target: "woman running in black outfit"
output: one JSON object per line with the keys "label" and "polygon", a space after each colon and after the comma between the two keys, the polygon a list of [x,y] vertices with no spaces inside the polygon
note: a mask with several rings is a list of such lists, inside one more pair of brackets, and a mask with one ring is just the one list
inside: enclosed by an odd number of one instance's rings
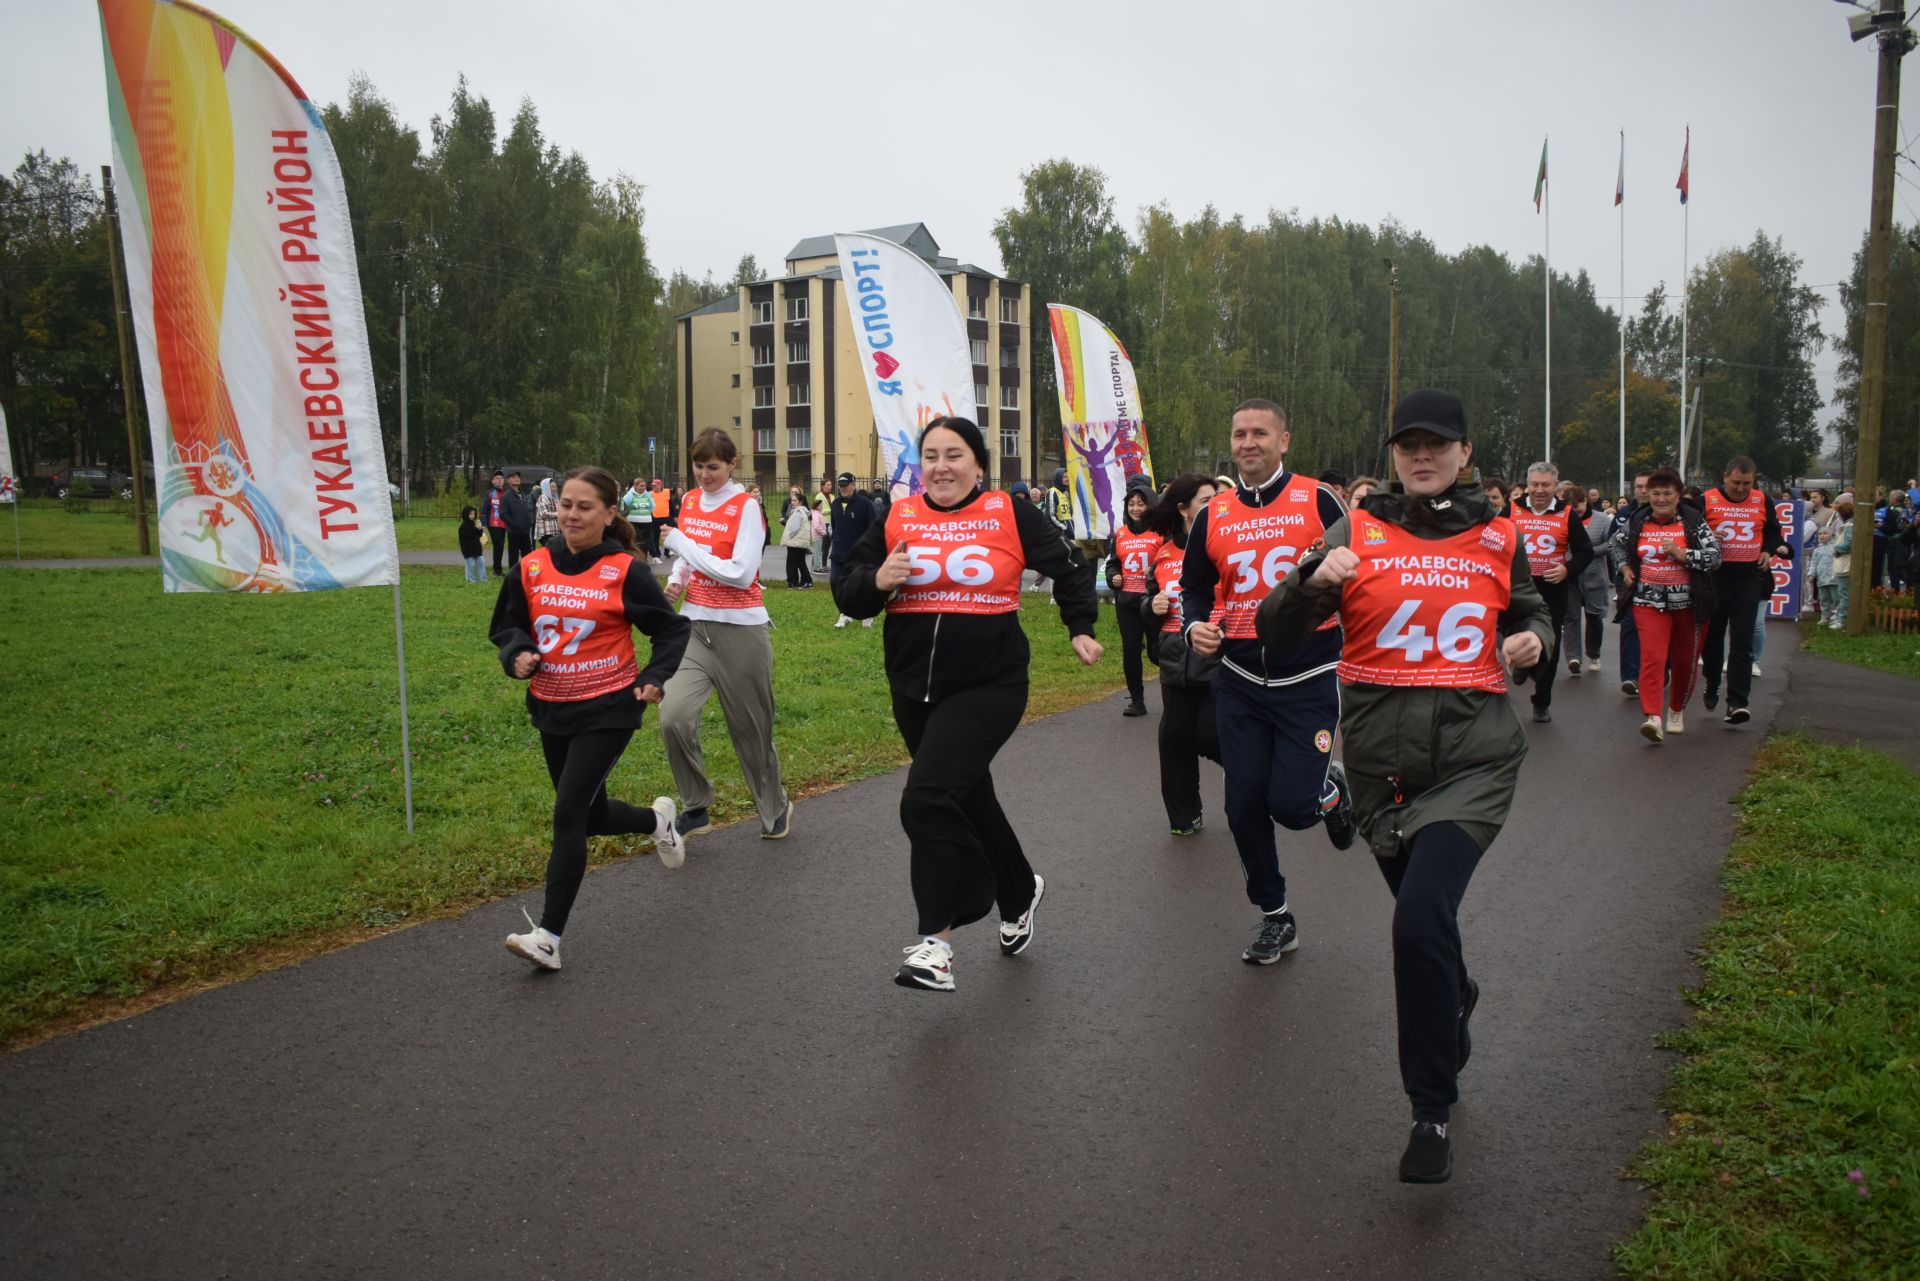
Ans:
{"label": "woman running in black outfit", "polygon": [[1191,474],[1177,477],[1142,521],[1144,528],[1160,536],[1149,565],[1150,588],[1141,609],[1149,633],[1148,650],[1159,668],[1163,709],[1158,738],[1161,790],[1171,833],[1176,836],[1196,836],[1203,826],[1198,760],[1202,757],[1219,763],[1220,751],[1212,693],[1213,670],[1217,662],[1193,654],[1185,642],[1179,592],[1189,529],[1217,491],[1212,480]]}

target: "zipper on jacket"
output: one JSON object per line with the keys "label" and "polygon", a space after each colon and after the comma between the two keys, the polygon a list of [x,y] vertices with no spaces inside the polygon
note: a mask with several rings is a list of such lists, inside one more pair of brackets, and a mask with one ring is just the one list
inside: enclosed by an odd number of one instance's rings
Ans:
{"label": "zipper on jacket", "polygon": [[934,659],[937,652],[937,645],[938,633],[943,614],[935,614],[936,619],[930,644],[927,671],[927,680],[925,692],[923,696],[923,702],[930,703]]}

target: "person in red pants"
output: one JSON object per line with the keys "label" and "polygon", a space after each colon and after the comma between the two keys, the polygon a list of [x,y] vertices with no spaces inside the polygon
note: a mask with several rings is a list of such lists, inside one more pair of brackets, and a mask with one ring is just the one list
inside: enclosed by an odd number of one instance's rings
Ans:
{"label": "person in red pants", "polygon": [[[1710,526],[1698,509],[1681,506],[1682,479],[1672,468],[1661,468],[1647,479],[1648,505],[1637,509],[1614,535],[1614,550],[1624,588],[1631,592],[1631,607],[1640,642],[1638,696],[1646,719],[1639,732],[1653,743],[1684,731],[1684,712],[1696,684],[1695,656],[1701,627],[1714,611],[1714,572],[1722,557]],[[1664,689],[1667,711],[1663,726],[1661,713]]]}

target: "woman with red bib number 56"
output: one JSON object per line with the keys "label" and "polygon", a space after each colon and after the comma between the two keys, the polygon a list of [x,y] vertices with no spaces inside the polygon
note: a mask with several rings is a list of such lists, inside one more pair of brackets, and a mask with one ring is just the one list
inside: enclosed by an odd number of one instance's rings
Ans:
{"label": "woman with red bib number 56", "polygon": [[1506,667],[1535,668],[1551,650],[1551,614],[1534,584],[1526,549],[1511,518],[1496,513],[1467,464],[1472,452],[1462,403],[1449,393],[1421,389],[1396,405],[1389,448],[1401,482],[1389,492],[1377,492],[1326,532],[1324,551],[1306,558],[1261,605],[1256,620],[1261,640],[1274,645],[1304,636],[1337,612],[1345,632],[1340,662],[1346,765],[1360,828],[1395,899],[1392,936],[1400,1068],[1415,1124],[1398,1172],[1405,1182],[1432,1183],[1450,1178],[1452,1162],[1447,1126],[1470,1045],[1467,1023],[1480,992],[1465,970],[1457,913],[1474,868],[1507,819],[1527,742],[1507,696]]}
{"label": "woman with red bib number 56", "polygon": [[894,719],[913,758],[899,809],[911,849],[911,877],[920,933],[894,980],[911,989],[953,991],[951,932],[999,908],[1001,953],[1012,957],[1027,948],[1045,881],[1034,873],[994,792],[990,763],[1018,726],[1028,700],[1030,649],[1018,616],[1022,572],[1028,568],[1055,581],[1054,597],[1077,658],[1091,667],[1103,653],[1093,634],[1096,611],[1093,569],[1041,510],[1006,493],[982,489],[991,458],[978,426],[963,418],[937,417],[922,430],[919,445],[925,493],[898,500],[834,570],[832,590],[841,613],[858,619],[886,613],[883,645]]}

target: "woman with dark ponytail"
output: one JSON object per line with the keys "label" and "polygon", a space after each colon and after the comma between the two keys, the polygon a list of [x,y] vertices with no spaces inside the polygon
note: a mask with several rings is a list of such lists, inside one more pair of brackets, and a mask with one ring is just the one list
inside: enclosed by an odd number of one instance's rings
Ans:
{"label": "woman with dark ponytail", "polygon": [[[544,970],[560,970],[560,939],[586,869],[588,836],[650,834],[663,866],[681,867],[685,848],[675,829],[676,805],[664,796],[645,809],[607,797],[606,781],[639,726],[647,703],[658,703],[686,648],[690,626],[672,610],[652,576],[632,526],[618,512],[619,485],[608,472],[588,466],[567,472],[556,501],[559,536],[526,555],[503,583],[489,631],[507,675],[530,683],[526,702],[556,790],[545,905],[538,925],[528,916],[529,932],[507,936],[506,949]],[[641,670],[631,635],[636,627],[651,639],[649,663]]]}
{"label": "woman with dark ponytail", "polygon": [[1154,548],[1149,567],[1149,591],[1140,607],[1148,636],[1148,652],[1159,668],[1163,708],[1158,737],[1162,797],[1173,836],[1195,836],[1203,827],[1198,763],[1201,756],[1219,763],[1220,751],[1212,694],[1213,661],[1193,654],[1186,644],[1180,601],[1180,588],[1188,530],[1216,492],[1214,483],[1204,476],[1188,474],[1177,477],[1142,520],[1143,527],[1163,540]]}

